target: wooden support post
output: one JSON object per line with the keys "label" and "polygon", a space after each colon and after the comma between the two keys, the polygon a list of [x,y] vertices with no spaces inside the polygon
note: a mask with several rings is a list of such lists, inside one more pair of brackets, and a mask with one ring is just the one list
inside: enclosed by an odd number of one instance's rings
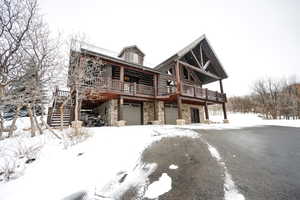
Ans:
{"label": "wooden support post", "polygon": [[224,93],[223,88],[222,79],[219,80],[220,88],[220,92],[223,94]]}
{"label": "wooden support post", "polygon": [[124,68],[122,65],[120,68],[120,81],[119,85],[120,83],[119,87],[120,91],[122,91],[123,93],[124,89]]}
{"label": "wooden support post", "polygon": [[183,119],[182,114],[182,103],[181,96],[178,95],[177,98],[177,105],[178,115],[178,119]]}
{"label": "wooden support post", "polygon": [[120,68],[120,81],[123,82],[124,80],[124,68],[122,65]]}
{"label": "wooden support post", "polygon": [[153,78],[153,82],[155,83],[153,83],[154,89],[154,96],[156,97],[158,93],[157,87],[158,83],[157,85],[158,76],[160,75],[156,74],[155,74]]}
{"label": "wooden support post", "polygon": [[226,105],[224,101],[222,104],[223,111],[224,119],[225,120],[227,120]]}
{"label": "wooden support post", "polygon": [[134,89],[133,94],[136,95],[137,93],[137,85],[135,81],[133,85]]}
{"label": "wooden support post", "polygon": [[124,120],[123,115],[123,97],[121,96],[118,102],[119,103],[118,108],[118,121]]}
{"label": "wooden support post", "polygon": [[207,122],[209,119],[208,106],[206,101],[204,106],[205,110],[205,115]]}
{"label": "wooden support post", "polygon": [[181,83],[180,74],[179,61],[176,61],[175,69],[176,73],[176,82],[177,90],[177,94],[180,94],[181,88]]}
{"label": "wooden support post", "polygon": [[206,87],[205,92],[205,97],[207,101],[208,99],[208,89]]}

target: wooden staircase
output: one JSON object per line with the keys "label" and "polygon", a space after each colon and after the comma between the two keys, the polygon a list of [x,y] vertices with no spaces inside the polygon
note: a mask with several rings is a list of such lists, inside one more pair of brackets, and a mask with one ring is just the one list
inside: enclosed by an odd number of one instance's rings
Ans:
{"label": "wooden staircase", "polygon": [[48,117],[47,122],[50,127],[52,127],[57,128],[61,126],[61,112],[60,108],[63,103],[68,99],[68,100],[64,106],[63,109],[63,122],[62,120],[63,127],[67,127],[71,124],[73,108],[72,100],[70,97],[70,93],[67,91],[56,90],[54,94],[54,97],[53,106],[48,109]]}

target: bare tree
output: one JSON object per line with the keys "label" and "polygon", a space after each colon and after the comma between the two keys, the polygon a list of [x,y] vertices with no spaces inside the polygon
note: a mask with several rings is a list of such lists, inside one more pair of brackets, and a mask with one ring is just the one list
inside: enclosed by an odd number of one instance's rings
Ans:
{"label": "bare tree", "polygon": [[31,120],[31,133],[34,137],[36,127],[42,135],[42,130],[36,118],[36,108],[40,106],[42,115],[41,119],[43,124],[49,128],[43,119],[44,105],[46,96],[47,86],[53,75],[59,63],[58,48],[59,50],[59,40],[50,38],[50,32],[46,24],[38,13],[38,5],[36,0],[5,0],[0,3],[1,14],[0,19],[1,30],[0,34],[0,102],[4,105],[14,105],[18,108],[9,133],[10,137],[17,118],[20,107],[26,106]]}

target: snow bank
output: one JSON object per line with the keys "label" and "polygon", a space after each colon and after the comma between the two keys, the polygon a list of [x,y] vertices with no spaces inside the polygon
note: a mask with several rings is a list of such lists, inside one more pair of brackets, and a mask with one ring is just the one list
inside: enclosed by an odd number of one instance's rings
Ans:
{"label": "snow bank", "polygon": [[[83,142],[65,149],[63,143],[47,134],[33,138],[28,137],[30,135],[27,131],[26,136],[17,138],[23,138],[22,143],[34,144],[36,143],[43,146],[36,161],[26,166],[25,174],[17,179],[4,183],[0,181],[0,199],[7,199],[11,200],[18,199],[52,199],[61,199],[73,193],[80,191],[86,191],[90,194],[98,193],[113,197],[125,191],[130,187],[139,184],[143,184],[148,176],[155,168],[155,163],[147,166],[140,162],[140,157],[143,150],[155,141],[159,140],[164,137],[177,136],[183,136],[196,137],[197,133],[189,131],[176,129],[171,126],[127,126],[125,127],[112,127],[90,128],[86,129],[92,136]],[[15,138],[0,141],[1,148],[13,148]],[[127,173],[125,180],[121,183],[116,184],[111,189],[108,185],[120,180]]]}
{"label": "snow bank", "polygon": [[205,129],[237,129],[246,127],[259,126],[269,125],[280,126],[296,127],[300,127],[300,120],[265,120],[259,117],[258,114],[250,113],[229,113],[228,115],[229,123],[224,125],[223,120],[223,116],[221,115],[214,115],[210,116],[210,120],[214,123],[208,124],[195,124],[182,126],[180,126],[184,128],[195,129],[200,129],[198,128]]}

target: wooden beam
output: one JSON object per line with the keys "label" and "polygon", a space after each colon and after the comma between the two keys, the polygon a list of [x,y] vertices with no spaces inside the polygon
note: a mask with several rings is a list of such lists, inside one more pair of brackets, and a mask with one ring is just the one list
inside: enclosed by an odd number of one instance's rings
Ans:
{"label": "wooden beam", "polygon": [[204,64],[203,55],[202,50],[202,46],[201,44],[199,48],[200,52],[200,57],[202,67]]}
{"label": "wooden beam", "polygon": [[180,93],[181,85],[180,71],[179,64],[180,60],[179,62],[177,59],[175,67],[176,75],[176,79],[177,93],[179,94]]}
{"label": "wooden beam", "polygon": [[223,94],[224,93],[223,88],[222,79],[219,80],[220,88],[220,92]]}
{"label": "wooden beam", "polygon": [[124,79],[124,67],[122,66],[120,66],[120,81],[122,81],[123,83]]}
{"label": "wooden beam", "polygon": [[206,101],[204,106],[205,112],[206,121],[207,120],[209,120],[209,115],[207,102]]}
{"label": "wooden beam", "polygon": [[182,61],[178,61],[179,63],[180,64],[181,64],[192,69],[193,69],[193,70],[208,76],[215,79],[219,80],[221,78],[217,76],[205,71],[202,70],[204,69],[200,69],[194,66]]}
{"label": "wooden beam", "polygon": [[199,67],[200,68],[204,67],[202,66],[204,65],[201,65],[193,51],[194,50],[189,51],[191,52]]}
{"label": "wooden beam", "polygon": [[209,59],[205,64],[203,68],[203,69],[205,72],[208,67],[211,61]]}
{"label": "wooden beam", "polygon": [[226,107],[225,101],[223,104],[222,102],[223,114],[224,116],[224,120],[227,120],[227,116]]}
{"label": "wooden beam", "polygon": [[156,73],[153,78],[153,83],[154,81],[153,85],[154,89],[154,96],[156,97],[158,93],[158,89],[157,85],[158,85],[159,74],[156,75]]}

